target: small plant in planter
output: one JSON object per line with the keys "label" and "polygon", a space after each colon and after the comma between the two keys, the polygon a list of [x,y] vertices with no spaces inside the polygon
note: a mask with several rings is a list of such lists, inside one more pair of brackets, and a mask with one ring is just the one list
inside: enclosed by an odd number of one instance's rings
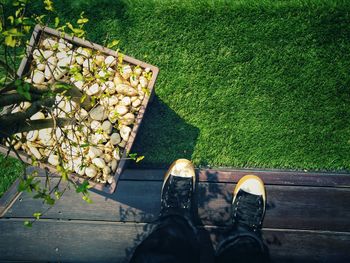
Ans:
{"label": "small plant in planter", "polygon": [[[7,147],[6,151],[12,150],[14,155],[31,163],[49,163],[48,168],[59,173],[63,179],[76,179],[82,182],[86,180],[98,189],[114,192],[116,177],[120,174],[127,159],[141,160],[143,158],[132,155],[128,156],[130,149],[146,108],[158,72],[157,68],[114,51],[76,37],[84,35],[83,25],[88,21],[82,14],[75,29],[70,22],[60,27],[60,32],[40,25],[36,26],[17,74],[5,59],[1,64],[6,72],[0,92],[0,107],[4,107],[0,116],[0,136]],[[2,43],[6,50],[20,48],[23,44],[24,33],[29,32],[28,26],[33,25],[28,22],[11,23],[9,27],[2,21]],[[50,201],[52,191],[40,188],[30,175],[21,184],[22,190],[35,190],[42,199]],[[26,21],[24,14],[29,1],[14,1],[19,6],[14,19]],[[74,183],[77,191],[83,193],[84,199],[88,200],[86,189],[90,187],[86,182],[79,186]],[[47,10],[52,10],[52,3],[44,0]],[[113,48],[118,42],[113,40],[108,47]],[[61,31],[69,29],[73,36]],[[55,24],[59,27],[59,19],[55,18]],[[59,197],[60,193],[56,187],[55,194]],[[73,172],[76,176],[70,177]]]}

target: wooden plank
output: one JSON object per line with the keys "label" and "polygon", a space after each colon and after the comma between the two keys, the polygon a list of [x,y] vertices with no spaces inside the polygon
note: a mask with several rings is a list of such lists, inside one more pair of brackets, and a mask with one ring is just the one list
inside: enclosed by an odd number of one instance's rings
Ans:
{"label": "wooden plank", "polygon": [[[346,188],[311,187],[301,186],[280,186],[266,185],[267,199],[267,209],[264,223],[264,227],[275,228],[316,229],[323,230],[342,231],[350,229],[350,225],[349,221],[350,215],[350,189]],[[230,222],[230,205],[232,198],[232,194],[235,184],[207,184],[201,185],[198,190],[199,197],[198,200],[198,213],[203,225],[228,225]]]}
{"label": "wooden plank", "polygon": [[[150,232],[154,228],[153,224],[135,223],[105,222],[48,220],[41,220],[35,223],[32,228],[24,228],[22,219],[10,220],[0,219],[0,231],[2,235],[0,239],[0,261],[13,260],[85,262],[127,262],[134,249]],[[350,255],[350,234],[345,232],[306,231],[266,229],[262,232],[270,250],[271,257],[274,262],[347,262]],[[212,240],[214,248],[227,229],[214,227],[205,227],[200,230],[201,244],[201,254],[202,262],[212,262],[214,252],[210,243]]]}
{"label": "wooden plank", "polygon": [[[339,231],[350,230],[350,189],[346,188],[278,186],[272,185],[267,187],[267,209],[264,226],[271,228],[285,228],[308,229]],[[67,190],[61,200],[44,214],[44,218],[96,220],[135,222],[150,222],[158,217],[160,206],[160,194],[162,182],[158,181],[129,181],[121,180],[118,185],[118,190],[112,195],[99,192],[90,192],[93,203],[89,204],[82,200],[80,195],[76,194],[73,190]],[[213,225],[224,226],[230,224],[230,205],[235,184],[211,183],[199,183],[196,192],[196,203],[199,217],[196,222],[200,225]],[[13,205],[4,216],[9,217],[32,217],[33,213],[45,211],[48,207],[44,205],[38,200],[34,200],[26,192]]]}
{"label": "wooden plank", "polygon": [[[280,229],[264,228],[263,233],[264,243],[268,246],[270,255],[273,262],[347,262],[350,255],[349,246],[350,248],[350,232],[315,231],[284,229]],[[225,228],[209,226],[205,226],[206,234],[210,236],[214,249],[216,249],[217,245],[227,234],[227,229]]]}
{"label": "wooden plank", "polygon": [[[148,182],[144,183],[140,182],[121,182],[118,185],[118,190],[112,195],[93,190],[89,192],[93,203],[89,204],[84,201],[81,194],[77,194],[74,189],[66,189],[61,199],[56,201],[55,205],[51,207],[42,203],[42,201],[33,199],[31,194],[25,192],[17,200],[7,211],[4,217],[32,217],[33,213],[44,211],[43,218],[74,219],[112,221],[124,221],[149,222],[155,219],[159,213],[160,201],[160,196],[161,182]],[[61,183],[61,189],[65,188],[66,183]],[[145,193],[147,193],[147,198],[144,197]]]}
{"label": "wooden plank", "polygon": [[[239,179],[248,174],[254,174],[262,178],[265,184],[270,185],[282,185],[305,186],[330,187],[335,187],[350,188],[350,173],[322,172],[308,172],[285,170],[271,170],[235,169],[196,169],[197,180],[201,182],[220,183],[237,183]],[[120,177],[120,180],[145,181],[162,181],[167,169],[126,169]],[[37,171],[40,176],[44,176],[46,172],[36,167],[28,167],[27,172]]]}
{"label": "wooden plank", "polygon": [[[276,185],[291,185],[314,186],[337,187],[350,187],[350,173],[322,172],[308,172],[285,170],[276,170],[232,169],[198,169],[196,170],[199,181],[206,182],[237,183],[239,179],[248,174],[254,174],[262,178],[265,184]],[[121,180],[162,180],[167,169],[127,169],[121,176]]]}

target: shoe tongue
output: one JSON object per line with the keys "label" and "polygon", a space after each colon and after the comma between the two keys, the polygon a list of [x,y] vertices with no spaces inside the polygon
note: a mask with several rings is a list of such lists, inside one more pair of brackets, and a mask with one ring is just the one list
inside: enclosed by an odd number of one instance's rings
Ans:
{"label": "shoe tongue", "polygon": [[178,191],[177,194],[181,196],[184,195],[188,195],[188,191],[192,190],[191,189],[191,186],[192,178],[186,177],[172,176],[172,182],[174,186],[174,190]]}
{"label": "shoe tongue", "polygon": [[244,191],[240,191],[240,193],[242,200],[239,205],[238,215],[240,219],[241,223],[245,224],[249,226],[254,225],[256,226],[260,224],[259,220],[261,216],[262,210],[258,208],[261,208],[261,204],[262,196],[251,194]]}
{"label": "shoe tongue", "polygon": [[172,180],[171,184],[172,188],[172,195],[176,200],[177,201],[173,200],[181,207],[190,205],[189,204],[190,200],[190,195],[192,191],[192,178],[186,177],[184,177],[172,176]]}

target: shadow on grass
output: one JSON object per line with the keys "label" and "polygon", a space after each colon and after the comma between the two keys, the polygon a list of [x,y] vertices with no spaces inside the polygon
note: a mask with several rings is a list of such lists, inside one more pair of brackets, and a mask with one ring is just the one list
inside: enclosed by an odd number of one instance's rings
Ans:
{"label": "shadow on grass", "polygon": [[187,123],[180,117],[161,100],[156,95],[153,101],[151,102],[143,120],[142,125],[139,131],[134,145],[131,151],[140,155],[144,155],[145,159],[141,162],[137,164],[131,162],[129,167],[136,168],[144,167],[161,168],[166,168],[175,160],[181,158],[191,159],[199,133],[199,129]]}

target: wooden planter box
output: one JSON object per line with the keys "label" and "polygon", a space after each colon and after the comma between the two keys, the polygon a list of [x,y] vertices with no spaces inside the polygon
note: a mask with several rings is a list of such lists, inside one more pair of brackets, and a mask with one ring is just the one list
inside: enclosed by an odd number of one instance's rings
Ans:
{"label": "wooden planter box", "polygon": [[[143,100],[134,125],[129,138],[127,142],[118,165],[111,184],[105,184],[89,181],[91,186],[96,189],[108,193],[112,193],[115,191],[119,176],[123,171],[126,165],[126,160],[128,152],[130,152],[149,102],[154,95],[154,86],[159,70],[159,68],[123,54],[123,61],[131,65],[137,65],[143,68],[150,68],[152,72],[152,78],[149,82],[148,87],[150,94],[149,96],[145,96]],[[106,55],[116,56],[116,52],[102,46],[80,38],[69,36],[68,34],[62,35],[62,33],[56,30],[38,25],[34,29],[27,50],[27,56],[24,57],[16,74],[21,77],[27,73],[30,69],[31,62],[33,58],[31,54],[40,40],[42,35],[43,34],[60,38],[62,38],[74,45],[88,48],[99,51]],[[31,165],[31,158],[23,151],[18,151],[19,156],[27,163]],[[52,172],[56,172],[56,168],[49,164],[45,163],[40,163],[39,166]],[[78,182],[82,182],[87,179],[73,173],[71,179]],[[4,154],[8,154],[8,148],[0,144],[0,151]],[[9,155],[16,158],[19,158],[12,150]]]}

